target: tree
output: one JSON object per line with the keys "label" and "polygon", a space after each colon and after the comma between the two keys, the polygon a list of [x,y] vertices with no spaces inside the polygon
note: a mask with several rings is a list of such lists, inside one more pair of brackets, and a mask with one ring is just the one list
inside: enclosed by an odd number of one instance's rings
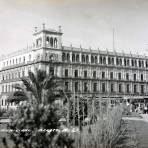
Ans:
{"label": "tree", "polygon": [[[68,133],[64,133],[59,130],[60,129],[60,125],[59,120],[61,116],[60,112],[61,112],[60,108],[58,107],[57,100],[62,99],[63,95],[60,83],[61,83],[58,79],[50,75],[47,75],[45,71],[38,70],[35,74],[31,72],[28,73],[28,77],[26,78],[22,78],[23,86],[19,85],[13,86],[18,90],[13,93],[13,95],[12,93],[8,99],[9,102],[15,102],[18,104],[18,108],[16,113],[17,114],[13,115],[12,121],[9,127],[9,128],[14,131],[10,133],[10,139],[13,141],[16,148],[47,148],[66,147],[72,147],[73,140],[69,137]],[[21,104],[20,105],[21,102],[25,102]],[[4,144],[5,144],[6,147],[6,141]]]}

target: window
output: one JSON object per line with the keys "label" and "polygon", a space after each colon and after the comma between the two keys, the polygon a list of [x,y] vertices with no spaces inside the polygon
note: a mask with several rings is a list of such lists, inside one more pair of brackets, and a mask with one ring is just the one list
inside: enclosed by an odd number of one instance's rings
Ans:
{"label": "window", "polygon": [[132,62],[132,66],[134,66],[134,60],[132,58],[131,64]]}
{"label": "window", "polygon": [[54,38],[54,47],[57,48],[57,38]]}
{"label": "window", "polygon": [[139,59],[139,67],[141,67],[141,61]]}
{"label": "window", "polygon": [[46,40],[46,44],[49,44],[49,37],[47,37]]}
{"label": "window", "polygon": [[75,84],[74,88],[75,86],[75,92],[78,92],[78,82],[73,83]]}
{"label": "window", "polygon": [[141,94],[145,93],[144,92],[144,85],[141,85]]}
{"label": "window", "polygon": [[129,75],[130,74],[126,73],[126,80],[129,80]]}
{"label": "window", "polygon": [[89,63],[89,57],[90,56],[86,55],[86,63]]}
{"label": "window", "polygon": [[100,64],[104,63],[103,62],[102,56],[100,56]]}
{"label": "window", "polygon": [[137,93],[137,85],[134,85],[134,93]]}
{"label": "window", "polygon": [[93,71],[93,78],[96,78],[96,71]]}
{"label": "window", "polygon": [[110,79],[113,79],[113,72],[110,72]]}
{"label": "window", "polygon": [[114,58],[112,58],[111,63],[112,61],[112,65],[114,65]]}
{"label": "window", "polygon": [[65,69],[65,77],[68,77],[68,69]]}
{"label": "window", "polygon": [[87,92],[88,90],[87,82],[85,82],[84,85],[84,92]]}
{"label": "window", "polygon": [[116,58],[116,65],[119,65],[119,60],[120,59]]}
{"label": "window", "polygon": [[122,93],[122,84],[119,84],[119,93]]}
{"label": "window", "polygon": [[69,89],[69,82],[65,82],[65,91],[68,91]]}
{"label": "window", "polygon": [[84,74],[84,78],[87,78],[87,71],[85,69]]}
{"label": "window", "polygon": [[119,60],[120,66],[122,66],[122,59]]}
{"label": "window", "polygon": [[52,48],[54,43],[52,42],[54,42],[52,36],[50,39],[50,45]]}
{"label": "window", "polygon": [[99,62],[98,61],[98,59],[96,55],[95,57],[95,63]]}
{"label": "window", "polygon": [[94,56],[91,56],[91,63],[94,63],[95,61]]}
{"label": "window", "polygon": [[108,62],[109,66],[111,63],[111,59],[112,58],[108,57]]}
{"label": "window", "polygon": [[82,55],[82,63],[85,63],[85,55]]}
{"label": "window", "polygon": [[79,62],[79,55],[77,53],[76,58],[76,62]]}
{"label": "window", "polygon": [[70,55],[71,54],[67,53],[67,60],[69,63],[70,59]]}
{"label": "window", "polygon": [[105,72],[102,72],[102,79],[106,78],[105,77]]}
{"label": "window", "polygon": [[97,90],[97,83],[93,83],[93,92],[96,92]]}
{"label": "window", "polygon": [[131,65],[130,64],[129,59],[127,59],[127,66]]}
{"label": "window", "polygon": [[106,91],[105,84],[106,83],[102,83],[102,92],[105,92]]}
{"label": "window", "polygon": [[53,77],[54,73],[54,67],[50,67],[50,73]]}
{"label": "window", "polygon": [[74,75],[77,79],[78,76],[78,70],[75,70]]}
{"label": "window", "polygon": [[106,57],[104,57],[103,60],[103,64],[106,64]]}
{"label": "window", "polygon": [[75,62],[75,54],[72,54],[72,62]]}
{"label": "window", "polygon": [[118,79],[121,80],[121,73],[118,73]]}
{"label": "window", "polygon": [[2,100],[2,107],[3,105],[3,98]]}
{"label": "window", "polygon": [[126,86],[126,92],[129,93],[130,93],[130,87],[128,83]]}
{"label": "window", "polygon": [[124,61],[124,66],[127,66],[127,63],[125,58]]}
{"label": "window", "polygon": [[66,56],[65,53],[62,53],[62,61],[65,61],[66,60]]}
{"label": "window", "polygon": [[143,81],[143,74],[141,74],[141,81]]}
{"label": "window", "polygon": [[114,84],[111,84],[111,92],[114,92]]}
{"label": "window", "polygon": [[136,81],[136,74],[134,74],[134,81]]}

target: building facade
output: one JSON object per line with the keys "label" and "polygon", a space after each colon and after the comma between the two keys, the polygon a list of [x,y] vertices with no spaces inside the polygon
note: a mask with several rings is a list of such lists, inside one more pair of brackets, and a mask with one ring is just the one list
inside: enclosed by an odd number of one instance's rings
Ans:
{"label": "building facade", "polygon": [[73,46],[67,47],[62,45],[62,34],[61,27],[57,30],[50,29],[46,29],[44,23],[41,30],[36,29],[33,35],[33,43],[32,47],[12,53],[8,55],[1,57],[0,62],[0,104],[1,108],[14,107],[16,106],[13,103],[9,104],[7,102],[7,98],[11,92],[16,91],[12,86],[17,83],[21,83],[20,78],[28,75],[28,71],[33,71],[33,72],[37,69],[46,70],[48,74],[49,72],[56,76],[63,80],[63,89],[68,92],[75,96],[91,97],[94,96],[99,97],[126,98],[130,98],[134,97],[141,98],[147,98],[148,82],[148,57],[146,56],[131,54],[120,53],[115,51],[114,52],[88,49],[71,47]]}

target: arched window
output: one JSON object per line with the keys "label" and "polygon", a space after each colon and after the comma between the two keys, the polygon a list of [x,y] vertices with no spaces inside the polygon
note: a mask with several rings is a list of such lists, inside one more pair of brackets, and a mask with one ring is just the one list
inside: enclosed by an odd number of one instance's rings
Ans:
{"label": "arched window", "polygon": [[75,54],[72,54],[72,62],[75,62]]}
{"label": "arched window", "polygon": [[141,67],[141,61],[139,59],[139,67]]}
{"label": "arched window", "polygon": [[46,44],[49,44],[49,37],[46,37]]}
{"label": "arched window", "polygon": [[82,55],[82,62],[85,63],[85,55]]}
{"label": "arched window", "polygon": [[120,66],[122,66],[122,59],[120,59],[119,64],[120,62]]}
{"label": "arched window", "polygon": [[52,48],[53,46],[53,38],[51,36],[50,40],[50,44]]}
{"label": "arched window", "polygon": [[62,53],[62,61],[65,61],[66,60],[66,56],[65,53]]}
{"label": "arched window", "polygon": [[57,38],[55,38],[54,41],[54,47],[57,48]]}
{"label": "arched window", "polygon": [[111,61],[112,65],[114,65],[114,58],[112,58]]}
{"label": "arched window", "polygon": [[89,63],[89,57],[90,56],[86,55],[86,63]]}
{"label": "arched window", "polygon": [[104,63],[103,62],[102,56],[100,56],[100,64]]}
{"label": "arched window", "polygon": [[116,58],[116,65],[119,65],[119,60],[120,59]]}
{"label": "arched window", "polygon": [[3,105],[3,98],[2,100],[2,107]]}
{"label": "arched window", "polygon": [[129,59],[127,59],[127,66],[129,66]]}
{"label": "arched window", "polygon": [[135,60],[135,67],[137,67],[137,60]]}
{"label": "arched window", "polygon": [[111,59],[112,58],[108,57],[108,62],[109,66],[111,63]]}
{"label": "arched window", "polygon": [[71,54],[67,53],[67,61],[70,61],[70,55]]}
{"label": "arched window", "polygon": [[144,61],[141,61],[141,64],[143,68],[144,66]]}
{"label": "arched window", "polygon": [[146,61],[146,67],[148,67],[148,61]]}
{"label": "arched window", "polygon": [[104,57],[103,60],[103,64],[106,64],[106,57]]}
{"label": "arched window", "polygon": [[94,57],[95,56],[91,56],[91,63],[94,63],[95,62]]}
{"label": "arched window", "polygon": [[79,62],[79,55],[77,53],[76,58],[76,62]]}
{"label": "arched window", "polygon": [[96,55],[95,57],[95,63],[99,62],[98,61],[98,59]]}
{"label": "arched window", "polygon": [[131,64],[132,62],[132,66],[134,66],[134,60],[132,58]]}
{"label": "arched window", "polygon": [[127,66],[127,63],[125,58],[124,61],[124,66]]}

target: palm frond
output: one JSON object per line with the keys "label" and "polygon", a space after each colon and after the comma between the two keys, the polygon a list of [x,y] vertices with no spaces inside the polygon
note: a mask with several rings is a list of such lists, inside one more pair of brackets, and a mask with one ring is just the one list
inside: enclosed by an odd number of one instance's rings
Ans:
{"label": "palm frond", "polygon": [[30,71],[28,72],[29,78],[31,82],[36,84],[37,82],[37,80],[33,72]]}
{"label": "palm frond", "polygon": [[43,82],[46,77],[47,77],[46,72],[47,71],[43,71],[39,70],[36,72],[36,78],[38,82],[39,83]]}
{"label": "palm frond", "polygon": [[12,87],[19,90],[23,90],[22,86],[19,84],[13,84]]}

